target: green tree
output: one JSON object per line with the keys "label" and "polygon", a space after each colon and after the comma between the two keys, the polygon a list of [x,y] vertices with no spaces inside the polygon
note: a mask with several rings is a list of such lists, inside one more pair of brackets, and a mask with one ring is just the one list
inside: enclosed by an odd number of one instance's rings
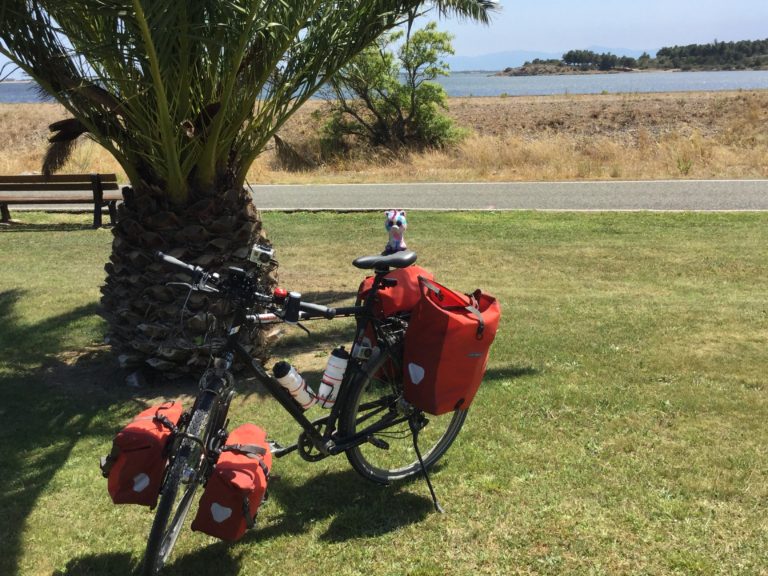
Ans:
{"label": "green tree", "polygon": [[[109,325],[108,338],[126,367],[147,365],[177,371],[206,361],[207,353],[198,338],[225,309],[203,298],[191,299],[187,306],[195,312],[180,334],[177,329],[183,298],[165,286],[169,272],[153,261],[153,251],[160,249],[204,266],[244,265],[249,245],[262,235],[260,216],[243,186],[248,168],[286,119],[340,68],[382,34],[403,22],[425,0],[77,0],[3,0],[0,6],[0,53],[15,63],[67,109],[72,118],[55,125],[47,168],[59,167],[73,139],[84,133],[113,154],[130,180],[114,237],[102,302]],[[489,0],[444,0],[434,3],[441,13],[485,21],[497,4]],[[262,343],[256,335],[251,343],[257,350]]]}
{"label": "green tree", "polygon": [[613,54],[609,53],[603,53],[598,56],[597,59],[598,64],[597,65],[598,69],[602,71],[613,70],[618,64],[619,60],[617,56]]}
{"label": "green tree", "polygon": [[[351,135],[364,139],[374,146],[386,146],[393,149],[403,146],[443,146],[458,134],[449,119],[439,111],[446,106],[446,95],[444,89],[434,81],[437,77],[448,74],[448,64],[442,59],[453,52],[450,33],[438,31],[436,22],[430,22],[423,29],[413,30],[412,25],[416,14],[412,14],[406,30],[383,35],[375,43],[364,50],[337,73],[330,82],[332,117],[325,128],[327,147],[337,150],[343,147],[344,137]],[[392,47],[402,41],[397,51]]]}
{"label": "green tree", "polygon": [[571,50],[563,55],[562,59],[567,64],[573,66],[578,66],[584,69],[593,69],[599,62],[601,56],[592,51],[586,50]]}
{"label": "green tree", "polygon": [[619,57],[618,63],[621,67],[626,68],[637,68],[639,62],[635,58],[627,56]]}

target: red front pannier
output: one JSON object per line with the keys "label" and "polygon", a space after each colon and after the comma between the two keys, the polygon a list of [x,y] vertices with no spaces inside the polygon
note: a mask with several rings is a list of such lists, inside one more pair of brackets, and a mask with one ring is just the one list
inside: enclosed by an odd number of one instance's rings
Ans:
{"label": "red front pannier", "polygon": [[405,399],[418,408],[430,414],[438,415],[458,409],[468,409],[480,385],[486,369],[489,349],[495,337],[500,316],[500,304],[491,296],[477,291],[472,295],[459,294],[432,281],[421,278],[420,300],[412,312],[405,338],[403,369]]}
{"label": "red front pannier", "polygon": [[179,402],[171,401],[146,409],[139,414],[115,436],[111,453],[101,461],[102,474],[108,478],[108,490],[114,504],[138,504],[152,507],[156,505],[168,458],[166,447],[173,434],[180,419],[183,409]]}
{"label": "red front pannier", "polygon": [[[419,276],[431,280],[435,277],[427,270],[415,265],[393,270],[386,274],[385,278],[395,280],[397,284],[391,287],[384,287],[379,290],[376,296],[376,301],[374,309],[377,316],[381,318],[404,312],[410,312],[416,305],[420,298]],[[373,284],[374,276],[366,277],[358,289],[358,298],[364,301]]]}
{"label": "red front pannier", "polygon": [[225,540],[237,540],[242,537],[246,530],[254,525],[257,512],[265,497],[272,460],[271,454],[264,429],[252,424],[244,424],[231,432],[201,497],[197,514],[191,525],[192,529]]}

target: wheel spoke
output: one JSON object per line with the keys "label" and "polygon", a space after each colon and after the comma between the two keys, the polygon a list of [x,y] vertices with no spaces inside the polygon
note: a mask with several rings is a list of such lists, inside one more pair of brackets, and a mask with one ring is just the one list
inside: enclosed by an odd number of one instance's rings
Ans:
{"label": "wheel spoke", "polygon": [[[363,476],[376,482],[384,483],[413,476],[421,472],[421,466],[413,446],[412,433],[407,424],[407,419],[414,409],[401,399],[402,380],[399,360],[388,350],[354,382],[340,420],[342,436],[348,437],[371,430],[371,436],[386,439],[386,448],[379,442],[367,442],[348,450],[346,454],[353,467]],[[419,432],[419,447],[423,455],[424,464],[428,468],[444,454],[458,433],[465,419],[466,412],[457,411],[440,416],[430,416]]]}
{"label": "wheel spoke", "polygon": [[[188,427],[182,439],[174,448],[175,454],[172,458],[148,540],[144,561],[144,576],[156,575],[166,563],[172,552],[193,502],[194,495],[199,484],[199,479],[204,476],[206,461],[203,455],[203,449],[209,436],[210,413],[208,409],[199,408],[193,412]],[[182,479],[190,468],[194,472],[190,483],[184,483]]]}
{"label": "wheel spoke", "polygon": [[187,487],[171,522],[170,527],[163,540],[160,551],[161,564],[164,565],[173,548],[183,526],[183,521],[187,514],[191,505],[196,489],[196,485],[192,484]]}

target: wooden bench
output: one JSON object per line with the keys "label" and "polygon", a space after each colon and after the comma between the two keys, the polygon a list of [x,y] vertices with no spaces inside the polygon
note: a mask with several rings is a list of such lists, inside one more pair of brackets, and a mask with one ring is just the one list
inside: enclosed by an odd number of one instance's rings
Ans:
{"label": "wooden bench", "polygon": [[117,218],[116,204],[123,199],[115,174],[77,174],[75,175],[53,175],[49,177],[40,175],[0,176],[0,213],[2,222],[11,221],[8,205],[51,204],[74,204],[93,203],[93,228],[102,227],[102,207],[108,207],[111,224],[115,225]]}

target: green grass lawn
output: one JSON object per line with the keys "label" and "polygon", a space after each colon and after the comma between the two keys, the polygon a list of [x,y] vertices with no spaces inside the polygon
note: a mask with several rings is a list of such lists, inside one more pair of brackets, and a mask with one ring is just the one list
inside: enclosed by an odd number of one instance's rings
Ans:
{"label": "green grass lawn", "polygon": [[[294,454],[276,462],[270,500],[261,510],[258,527],[232,546],[193,532],[183,533],[166,574],[343,574],[409,575],[519,574],[767,574],[768,565],[768,214],[550,213],[411,213],[408,243],[443,284],[468,291],[480,286],[500,298],[504,313],[487,374],[461,435],[432,475],[446,515],[433,513],[426,485],[420,481],[380,489],[357,477],[343,457],[308,465]],[[148,402],[183,393],[180,388],[129,390],[100,342],[104,327],[96,312],[111,236],[108,231],[89,229],[86,216],[22,215],[27,224],[0,229],[0,384],[3,396],[0,406],[0,574],[46,575],[129,574],[140,561],[152,516],[145,508],[112,506],[97,465],[119,426]],[[266,214],[264,220],[281,260],[281,285],[343,301],[355,291],[362,275],[349,264],[356,255],[381,251],[386,239],[380,214]],[[275,403],[246,387],[233,404],[233,422],[257,422],[279,441],[291,442],[297,428]],[[321,343],[319,353],[307,352],[308,339],[292,331],[275,354],[322,359],[346,330],[329,323],[317,326]]]}

